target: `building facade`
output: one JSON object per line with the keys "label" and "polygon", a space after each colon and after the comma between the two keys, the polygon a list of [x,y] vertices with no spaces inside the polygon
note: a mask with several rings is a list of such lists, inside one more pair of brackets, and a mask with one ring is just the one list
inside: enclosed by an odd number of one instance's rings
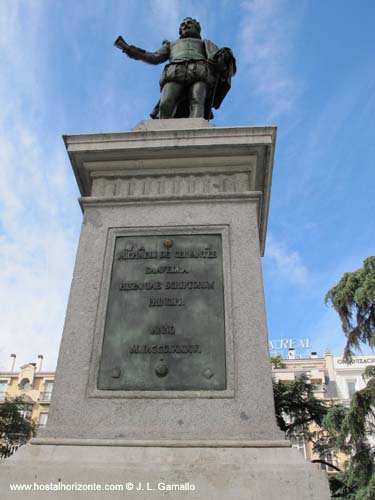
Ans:
{"label": "building facade", "polygon": [[[285,383],[294,381],[302,375],[307,376],[316,389],[315,394],[317,398],[325,400],[332,404],[342,404],[348,407],[355,392],[364,388],[366,384],[362,374],[368,365],[375,365],[375,355],[353,356],[353,362],[349,364],[344,362],[341,356],[334,356],[327,351],[323,357],[318,357],[315,353],[311,353],[310,357],[296,359],[294,349],[290,349],[286,359],[281,359],[282,366],[272,369],[274,379]],[[302,435],[296,435],[291,438],[292,445],[300,451],[307,460],[323,460],[337,467],[341,468],[347,457],[341,453],[320,455],[314,452],[312,443],[305,441]],[[322,463],[320,467],[330,473],[335,473],[335,469]],[[319,428],[313,425],[308,429],[312,432],[319,432]]]}
{"label": "building facade", "polygon": [[12,354],[10,367],[8,371],[0,371],[0,404],[5,401],[20,398],[23,402],[23,414],[34,421],[38,428],[44,428],[47,422],[49,406],[53,389],[55,372],[42,371],[43,356],[39,354],[37,363],[28,363],[22,366],[16,372],[15,368],[16,360],[16,355]]}
{"label": "building facade", "polygon": [[[363,378],[364,369],[370,365],[375,365],[375,355],[354,356],[351,364],[345,363],[340,356],[334,356],[327,352],[322,358],[313,353],[308,357],[296,359],[293,348],[291,348],[287,358],[281,360],[282,367],[271,369],[275,380],[287,383],[295,380],[302,375],[306,375],[315,387],[315,397],[329,401],[333,404],[338,403],[349,405],[352,397],[355,392],[365,387],[366,383]],[[25,416],[32,419],[37,425],[38,429],[45,427],[48,419],[48,412],[54,384],[55,372],[42,370],[43,356],[39,354],[37,362],[24,364],[19,370],[15,371],[16,356],[12,353],[9,371],[0,371],[0,404],[5,401],[20,398],[25,403],[23,412]],[[314,452],[312,443],[304,441],[303,436],[292,436],[292,446],[299,450],[306,460],[322,459],[337,466],[342,465],[346,458],[344,455],[328,456],[319,456]],[[330,473],[335,471],[322,463],[322,467]],[[319,428],[312,426],[311,431],[319,431]]]}

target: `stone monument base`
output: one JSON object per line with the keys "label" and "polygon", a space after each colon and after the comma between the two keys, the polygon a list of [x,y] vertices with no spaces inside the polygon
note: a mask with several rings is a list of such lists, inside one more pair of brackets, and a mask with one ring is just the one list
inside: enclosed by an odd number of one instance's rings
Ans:
{"label": "stone monument base", "polygon": [[143,121],[131,132],[64,136],[65,143],[81,193],[80,202],[84,217],[47,426],[41,435],[0,465],[1,500],[107,499],[150,500],[189,498],[196,500],[329,500],[328,478],[287,443],[276,424],[268,346],[260,256],[264,253],[276,133],[276,127],[213,127],[202,119]]}
{"label": "stone monument base", "polygon": [[[139,442],[125,445],[118,441],[109,442],[104,444],[94,440],[78,445],[77,440],[66,440],[65,444],[54,444],[49,444],[28,444],[0,465],[0,488],[3,500],[53,498],[52,490],[65,499],[85,499],[96,500],[125,498],[131,500],[178,498],[190,498],[196,500],[225,500],[232,498],[239,500],[328,500],[330,495],[326,476],[314,465],[306,462],[298,451],[287,446],[285,442],[212,443],[162,442],[151,445]],[[10,485],[32,485],[22,491],[11,491]]]}

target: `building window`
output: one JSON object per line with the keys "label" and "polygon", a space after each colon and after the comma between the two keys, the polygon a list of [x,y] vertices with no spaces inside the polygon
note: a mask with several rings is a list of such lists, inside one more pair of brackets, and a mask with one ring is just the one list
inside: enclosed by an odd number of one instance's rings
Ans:
{"label": "building window", "polygon": [[30,380],[26,378],[25,378],[20,382],[19,387],[20,389],[24,391],[30,390],[31,388]]}
{"label": "building window", "polygon": [[292,447],[298,449],[298,450],[302,455],[306,460],[306,452],[305,443],[303,435],[299,435],[297,434],[289,437]]}
{"label": "building window", "polygon": [[39,417],[38,427],[40,428],[44,428],[46,426],[48,418],[48,413],[41,413]]}
{"label": "building window", "polygon": [[6,381],[0,381],[0,402],[4,402],[6,398],[7,390],[8,386],[8,382]]}
{"label": "building window", "polygon": [[32,404],[29,404],[25,403],[27,404],[22,404],[22,406],[20,409],[20,415],[26,419],[31,419],[32,411]]}
{"label": "building window", "polygon": [[353,381],[347,381],[348,396],[350,400],[353,397],[356,391],[356,382],[352,380]]}
{"label": "building window", "polygon": [[44,390],[42,394],[40,399],[43,401],[50,401],[51,399],[53,388],[54,382],[52,381],[46,381],[45,383]]}
{"label": "building window", "polygon": [[331,452],[329,451],[325,451],[327,452],[321,452],[319,455],[319,459],[326,463],[320,463],[320,469],[329,472],[334,472],[335,470],[336,469],[329,464],[335,465],[335,459]]}

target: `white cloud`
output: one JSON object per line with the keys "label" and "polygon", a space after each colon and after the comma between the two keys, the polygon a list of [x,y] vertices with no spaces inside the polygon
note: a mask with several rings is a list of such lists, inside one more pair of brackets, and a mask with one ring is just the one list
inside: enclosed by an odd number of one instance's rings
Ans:
{"label": "white cloud", "polygon": [[272,118],[291,111],[301,89],[301,84],[292,73],[290,60],[293,49],[293,34],[298,23],[298,10],[294,4],[293,16],[290,16],[284,1],[280,0],[249,0],[241,3],[243,14],[239,41],[241,49],[239,66],[244,67],[250,77],[250,84],[257,94],[265,98],[272,109]]}
{"label": "white cloud", "polygon": [[180,11],[181,3],[175,0],[152,0],[151,5],[151,17],[153,21],[154,28],[158,30],[161,37],[173,39],[178,38],[178,28],[181,21],[182,20]]}
{"label": "white cloud", "polygon": [[276,275],[280,279],[282,279],[291,284],[296,285],[303,286],[312,281],[311,275],[307,268],[304,264],[301,257],[297,251],[291,250],[288,249],[285,244],[278,242],[269,234],[267,241],[267,249],[265,258],[268,263],[268,268],[270,272]]}
{"label": "white cloud", "polygon": [[[328,98],[321,101],[321,105],[315,114],[314,119],[308,121],[308,126],[305,127],[305,134],[302,142],[298,144],[294,150],[296,155],[291,161],[294,170],[300,170],[299,176],[291,176],[291,188],[295,189],[294,181],[298,182],[298,190],[303,193],[304,197],[331,197],[338,187],[346,186],[349,175],[356,175],[354,170],[350,173],[347,169],[352,168],[350,156],[359,146],[352,141],[360,129],[364,143],[362,154],[367,150],[366,135],[371,136],[371,127],[375,106],[375,99],[374,84],[375,72],[373,62],[364,64],[359,60],[357,68],[351,68],[346,75],[332,91]],[[350,132],[347,127],[351,123]]]}
{"label": "white cloud", "polygon": [[38,112],[43,113],[43,87],[37,76],[36,67],[43,71],[43,55],[37,42],[40,16],[40,4],[33,2],[8,2],[2,5],[2,19],[8,20],[1,25],[0,51],[7,64],[3,66],[0,88],[0,101],[5,104],[0,108],[0,126],[2,133],[0,140],[0,283],[1,325],[0,369],[9,367],[9,354],[14,351],[17,355],[17,365],[36,360],[37,354],[45,354],[45,368],[54,369],[65,313],[67,296],[73,265],[79,212],[75,205],[75,194],[61,140],[58,136],[55,144],[46,144],[43,132],[36,124]]}
{"label": "white cloud", "polygon": [[[32,130],[23,130],[18,134],[8,136],[0,142],[2,168],[1,193],[9,193],[1,201],[0,275],[1,331],[2,345],[17,353],[19,363],[35,361],[37,353],[45,354],[46,366],[54,368],[65,313],[67,294],[74,261],[74,242],[77,238],[75,225],[77,221],[73,209],[68,208],[67,203],[72,203],[72,193],[68,186],[66,165],[57,152],[47,157],[39,145],[40,138],[33,136]],[[0,354],[0,363],[3,367],[9,354],[3,350]],[[5,141],[7,148],[2,148]]]}

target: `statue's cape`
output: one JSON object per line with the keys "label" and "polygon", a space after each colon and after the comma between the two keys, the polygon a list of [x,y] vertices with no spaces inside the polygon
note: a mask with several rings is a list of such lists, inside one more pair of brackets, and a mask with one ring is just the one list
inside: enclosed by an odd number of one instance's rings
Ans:
{"label": "statue's cape", "polygon": [[231,78],[235,75],[236,71],[236,61],[232,52],[230,48],[225,47],[218,50],[213,55],[214,59],[220,57],[224,58],[225,62],[225,68],[222,72],[218,73],[216,87],[213,91],[212,106],[213,108],[218,109],[231,87]]}
{"label": "statue's cape", "polygon": [[[225,62],[225,66],[222,71],[217,73],[217,78],[215,84],[207,98],[205,106],[205,120],[213,119],[212,108],[218,109],[231,87],[231,79],[236,72],[236,62],[231,49],[225,47],[225,48],[220,49],[212,42],[208,40],[203,40],[207,56],[208,61],[217,61],[218,57],[224,58]],[[176,111],[175,118],[185,118],[189,116],[189,108],[187,100],[184,100],[178,107]],[[150,114],[151,118],[158,118],[159,112],[159,101]]]}

